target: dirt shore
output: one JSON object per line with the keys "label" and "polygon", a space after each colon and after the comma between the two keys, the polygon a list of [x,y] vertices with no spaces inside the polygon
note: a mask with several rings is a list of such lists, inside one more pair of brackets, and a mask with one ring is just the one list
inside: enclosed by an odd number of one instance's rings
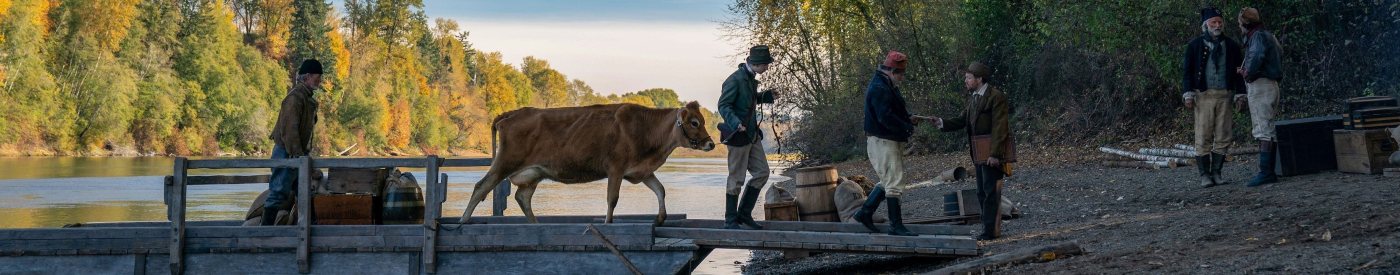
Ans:
{"label": "dirt shore", "polygon": [[[993,271],[1014,274],[1071,273],[1183,273],[1232,274],[1245,273],[1330,274],[1341,273],[1386,274],[1400,273],[1400,178],[1330,172],[1283,178],[1281,183],[1252,188],[1243,185],[1257,170],[1253,156],[1247,155],[1227,164],[1223,173],[1234,184],[1203,189],[1195,185],[1196,167],[1155,170],[1106,168],[1094,162],[1095,156],[1065,153],[1082,149],[1068,149],[1025,153],[1016,175],[1007,179],[1003,193],[1025,213],[1022,217],[1004,222],[1004,238],[982,244],[985,255],[1073,240],[1085,249],[1087,254],[1045,263],[1013,266]],[[743,269],[745,274],[905,274],[926,272],[969,259],[947,260],[914,257],[846,254],[825,254],[797,260],[785,260],[776,252],[756,252],[750,264]],[[942,194],[976,187],[971,181],[918,188],[905,192],[905,216],[935,216],[942,212]],[[969,163],[964,155],[915,156],[907,161],[908,175],[915,182],[931,179],[937,172]],[[836,164],[842,175],[874,175],[868,163],[859,161]]]}

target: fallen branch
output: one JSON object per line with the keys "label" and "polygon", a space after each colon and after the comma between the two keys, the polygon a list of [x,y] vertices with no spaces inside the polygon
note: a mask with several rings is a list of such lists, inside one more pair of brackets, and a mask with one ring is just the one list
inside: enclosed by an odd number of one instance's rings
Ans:
{"label": "fallen branch", "polygon": [[1046,262],[1074,255],[1079,255],[1085,253],[1075,242],[1066,242],[1047,246],[1028,248],[991,256],[947,267],[927,273],[925,275],[964,274],[973,274],[982,273],[990,269],[1026,263],[1033,263]]}
{"label": "fallen branch", "polygon": [[351,145],[343,150],[340,151],[335,155],[340,156],[347,156],[347,155],[351,150],[356,148],[358,144],[359,143],[356,143]]}
{"label": "fallen branch", "polygon": [[1104,161],[1103,164],[1108,167],[1129,168],[1137,168],[1154,169],[1152,170],[1167,168],[1173,168],[1178,167],[1175,162],[1161,161],[1137,161]]}
{"label": "fallen branch", "polygon": [[1168,157],[1147,155],[1136,153],[1108,147],[1100,147],[1099,151],[1106,153],[1143,161],[1162,161],[1173,162],[1179,166],[1188,166],[1193,164],[1190,160],[1183,158]]}

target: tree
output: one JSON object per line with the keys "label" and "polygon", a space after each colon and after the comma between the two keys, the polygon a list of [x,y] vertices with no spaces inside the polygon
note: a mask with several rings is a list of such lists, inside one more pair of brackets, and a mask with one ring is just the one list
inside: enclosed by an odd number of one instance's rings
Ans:
{"label": "tree", "polygon": [[530,80],[533,90],[538,94],[536,98],[541,106],[546,107],[558,107],[568,105],[569,89],[569,84],[566,76],[551,68],[548,61],[530,56],[528,56],[523,59],[521,70]]}

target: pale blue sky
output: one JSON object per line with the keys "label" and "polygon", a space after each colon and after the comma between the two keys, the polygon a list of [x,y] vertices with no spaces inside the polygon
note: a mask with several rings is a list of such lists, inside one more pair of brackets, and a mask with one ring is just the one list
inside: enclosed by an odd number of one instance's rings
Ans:
{"label": "pale blue sky", "polygon": [[[743,60],[740,54],[747,46],[726,40],[718,22],[726,20],[729,1],[675,0],[630,1],[617,0],[573,1],[518,0],[506,1],[466,0],[424,0],[424,10],[430,18],[446,18],[458,21],[463,29],[471,32],[470,39],[478,50],[502,52],[506,62],[518,65],[523,57],[530,55],[549,60],[552,66],[572,79],[582,79],[601,94],[625,93],[650,88],[674,88],[682,100],[695,100],[714,110],[722,81]],[[342,11],[341,1],[332,1]]]}

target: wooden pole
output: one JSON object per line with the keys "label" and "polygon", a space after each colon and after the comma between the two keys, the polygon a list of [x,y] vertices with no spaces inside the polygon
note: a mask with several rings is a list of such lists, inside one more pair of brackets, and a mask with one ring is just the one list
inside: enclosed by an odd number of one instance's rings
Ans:
{"label": "wooden pole", "polygon": [[1192,165],[1192,162],[1186,159],[1180,158],[1168,157],[1145,155],[1108,147],[1099,147],[1099,151],[1106,153],[1144,161],[1161,161],[1174,162],[1179,165],[1183,166]]}
{"label": "wooden pole", "polygon": [[1079,255],[1085,253],[1075,242],[1065,242],[1046,246],[1028,248],[987,257],[943,268],[923,275],[974,274],[985,273],[988,269],[1019,264],[1037,262],[1046,262],[1074,255]]}
{"label": "wooden pole", "polygon": [[298,269],[300,273],[305,274],[310,273],[309,253],[311,233],[311,218],[312,214],[311,203],[310,183],[311,177],[311,158],[308,156],[302,156],[297,160],[299,161],[298,174],[298,193],[296,197],[297,201],[298,223],[299,239],[297,251],[297,259]]}
{"label": "wooden pole", "polygon": [[588,230],[604,244],[613,254],[617,256],[634,275],[642,275],[643,273],[608,239],[592,224],[588,224]]}
{"label": "wooden pole", "polygon": [[171,215],[170,216],[172,240],[169,251],[170,261],[170,270],[173,275],[183,274],[184,238],[186,229],[185,225],[186,187],[185,183],[187,176],[187,159],[183,157],[177,157],[174,162],[173,178],[174,182],[173,186],[174,190],[171,196],[173,204],[169,205]]}
{"label": "wooden pole", "polygon": [[440,160],[436,155],[431,155],[427,157],[425,166],[426,170],[426,181],[428,188],[425,198],[426,202],[426,211],[423,223],[424,227],[424,239],[422,255],[423,267],[427,274],[436,274],[436,247],[438,228],[438,219],[440,215],[440,204],[436,198],[442,193],[446,192],[445,185],[440,185],[444,188],[433,188],[438,185],[438,175]]}

